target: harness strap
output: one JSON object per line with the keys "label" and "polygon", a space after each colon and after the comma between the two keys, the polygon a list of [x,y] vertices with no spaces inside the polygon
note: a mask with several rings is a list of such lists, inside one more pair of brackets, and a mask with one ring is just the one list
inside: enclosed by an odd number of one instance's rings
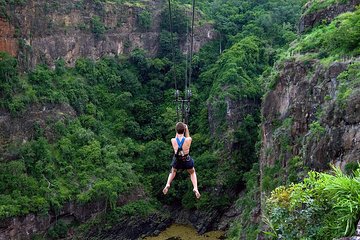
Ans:
{"label": "harness strap", "polygon": [[182,147],[185,141],[185,137],[184,136],[180,142],[179,138],[176,138],[176,139],[178,146],[179,149],[182,149]]}

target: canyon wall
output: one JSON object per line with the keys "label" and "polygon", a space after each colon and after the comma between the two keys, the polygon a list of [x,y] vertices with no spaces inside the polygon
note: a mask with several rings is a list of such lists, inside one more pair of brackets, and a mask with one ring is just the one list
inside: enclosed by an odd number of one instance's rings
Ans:
{"label": "canyon wall", "polygon": [[[0,51],[5,51],[18,56],[21,64],[24,68],[31,68],[40,63],[51,65],[58,59],[64,59],[67,64],[72,66],[79,57],[86,57],[97,59],[107,55],[111,56],[129,53],[136,48],[141,48],[146,50],[149,56],[156,56],[159,46],[161,13],[167,6],[164,0],[148,1],[138,1],[134,3],[124,3],[104,2],[88,0],[62,1],[29,0],[24,4],[20,4],[16,6],[7,6],[8,13],[6,18],[0,18],[1,33],[0,38]],[[199,24],[195,26],[194,41],[194,50],[198,51],[201,46],[216,36],[212,25],[208,23]],[[144,12],[149,13],[149,25],[145,27],[139,23],[139,16]],[[181,42],[181,50],[186,51],[186,42]],[[197,19],[202,17],[197,13]]]}
{"label": "canyon wall", "polygon": [[[262,106],[263,121],[262,126],[262,146],[260,159],[262,186],[263,191],[272,190],[268,187],[270,181],[276,181],[278,185],[301,180],[305,172],[309,170],[327,171],[332,164],[349,171],[360,161],[360,87],[358,83],[360,67],[360,58],[339,58],[335,61],[329,63],[320,60],[315,57],[304,56],[308,53],[299,53],[290,57],[278,65],[276,71],[275,83],[270,91],[265,95]],[[301,20],[302,31],[316,26],[321,21],[311,21],[308,19],[323,19],[325,15],[327,20],[330,21],[343,12],[354,10],[360,1],[351,0],[344,4],[335,4],[317,12],[304,15]]]}

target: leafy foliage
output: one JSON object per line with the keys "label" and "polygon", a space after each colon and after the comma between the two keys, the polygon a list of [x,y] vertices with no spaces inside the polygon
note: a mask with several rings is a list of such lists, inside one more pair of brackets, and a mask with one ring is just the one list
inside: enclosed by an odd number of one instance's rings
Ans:
{"label": "leafy foliage", "polygon": [[249,239],[255,239],[260,231],[258,223],[255,223],[249,220],[252,216],[253,209],[255,209],[259,203],[257,202],[260,197],[260,188],[259,184],[260,172],[259,163],[254,163],[251,170],[245,173],[243,179],[246,184],[246,188],[245,193],[243,197],[237,200],[237,204],[238,208],[242,209],[241,220],[238,222],[233,222],[228,232],[228,239],[241,239],[242,236],[246,236]]}
{"label": "leafy foliage", "polygon": [[261,42],[256,37],[248,37],[233,45],[229,50],[225,52],[217,63],[205,74],[212,75],[214,82],[212,93],[221,92],[226,88],[225,95],[233,99],[240,98],[254,98],[261,95],[261,86],[256,77],[261,71],[262,60],[264,62],[263,53],[261,47]]}
{"label": "leafy foliage", "polygon": [[144,31],[149,30],[151,26],[151,13],[145,10],[141,12],[138,16],[138,21],[137,19],[139,27]]}
{"label": "leafy foliage", "polygon": [[[172,4],[171,15],[172,19],[171,20],[172,32],[181,35],[185,35],[190,25],[189,20],[185,12],[185,10],[181,5],[177,4]],[[165,8],[161,14],[161,20],[160,27],[162,30],[166,30],[170,32],[170,13],[168,8]]]}
{"label": "leafy foliage", "polygon": [[338,78],[340,82],[338,89],[339,92],[337,96],[336,100],[340,107],[345,107],[346,103],[351,95],[357,94],[356,93],[356,91],[353,91],[360,86],[360,64],[358,63],[354,63],[349,66],[347,70],[341,73]]}
{"label": "leafy foliage", "polygon": [[305,35],[294,43],[294,45],[289,50],[293,52],[302,54],[309,53],[315,53],[318,58],[325,58],[331,56],[336,56],[340,57],[345,56],[356,56],[360,54],[360,32],[359,28],[360,16],[360,9],[356,10],[357,11],[345,13],[340,15],[328,25],[321,25],[315,28],[309,33]]}
{"label": "leafy foliage", "polygon": [[[12,99],[14,94],[17,90],[19,87],[19,79],[17,73],[17,60],[9,55],[9,54],[2,52],[0,52],[0,89],[2,90],[0,93],[0,97],[4,99],[6,101],[1,101],[1,106],[4,107],[8,106]],[[17,104],[21,110],[21,103]],[[13,108],[14,108],[18,107],[13,103]]]}
{"label": "leafy foliage", "polygon": [[322,9],[324,9],[332,5],[339,4],[347,3],[349,1],[347,0],[312,0],[307,3],[307,7],[304,13],[305,14],[309,14],[318,11]]}
{"label": "leafy foliage", "polygon": [[271,235],[288,239],[300,239],[305,238],[312,239],[339,238],[344,236],[348,236],[354,233],[360,211],[359,204],[359,180],[360,174],[359,169],[355,171],[353,176],[348,176],[342,173],[340,169],[333,168],[333,174],[313,172],[309,172],[309,177],[305,178],[303,182],[286,187],[282,186],[274,190],[266,202],[267,207],[266,212],[268,220],[273,232]]}
{"label": "leafy foliage", "polygon": [[[15,115],[24,112],[30,104],[67,104],[76,111],[77,116],[49,124],[57,133],[52,142],[45,138],[44,129],[39,128],[36,134],[26,144],[19,146],[19,154],[16,160],[0,163],[0,217],[16,216],[32,212],[45,212],[49,210],[59,210],[65,202],[72,200],[83,203],[98,199],[105,199],[112,210],[102,220],[108,226],[116,223],[118,219],[137,214],[147,216],[159,208],[159,204],[177,204],[189,209],[224,209],[234,201],[235,195],[246,187],[245,196],[238,203],[243,206],[243,222],[233,224],[230,236],[235,239],[242,237],[253,239],[258,231],[257,223],[248,221],[252,216],[252,211],[259,203],[259,194],[256,190],[259,184],[256,144],[260,139],[258,128],[260,121],[259,103],[263,94],[264,78],[269,75],[277,76],[268,70],[279,57],[278,52],[296,38],[295,27],[303,1],[291,0],[252,1],[248,0],[198,0],[199,13],[214,24],[220,36],[218,40],[208,43],[193,58],[193,83],[191,87],[193,94],[190,125],[193,139],[192,153],[197,171],[202,198],[198,201],[194,199],[187,173],[179,173],[166,199],[161,191],[167,177],[172,153],[169,140],[174,134],[173,126],[176,121],[176,114],[173,102],[174,75],[178,79],[181,90],[186,65],[178,44],[186,40],[189,23],[189,0],[178,0],[173,11],[173,28],[171,33],[169,29],[169,12],[165,8],[161,14],[161,26],[159,54],[158,58],[148,58],[146,52],[141,49],[134,50],[127,59],[123,56],[105,57],[97,61],[86,59],[77,59],[74,69],[66,67],[63,61],[58,60],[55,71],[46,66],[40,65],[27,74],[20,76],[16,73],[16,59],[1,54],[0,65],[1,83],[5,90],[1,98],[1,105]],[[340,26],[337,33],[349,34],[349,39],[345,40],[329,33],[325,51],[349,51],[357,46],[357,16],[349,14],[346,24]],[[253,111],[244,115],[240,123],[230,131],[226,118],[228,101],[254,101]],[[138,184],[142,184],[151,201],[141,200],[122,207],[115,206],[118,196],[124,194]],[[283,181],[275,176],[282,174],[279,160],[276,166],[267,168],[262,184],[269,192]],[[107,29],[99,16],[91,18],[91,30],[97,38],[101,38]],[[151,25],[151,14],[144,9],[138,16],[138,26],[145,32]],[[234,144],[232,152],[228,154],[222,141],[214,140],[211,136],[229,137]],[[60,222],[50,233],[49,237],[62,237],[66,226]],[[208,110],[213,106],[217,133],[211,133]],[[301,159],[294,157],[291,179],[297,180],[296,169]],[[283,145],[284,154],[288,149],[289,140],[279,133],[279,140]],[[331,44],[340,45],[342,50],[332,49]],[[290,128],[286,124],[279,130]],[[232,197],[226,193],[235,191]],[[345,27],[350,28],[349,32],[345,32]],[[171,42],[172,33],[175,47]],[[175,60],[171,57],[174,50]]]}
{"label": "leafy foliage", "polygon": [[99,38],[103,35],[106,30],[105,26],[101,20],[102,19],[98,16],[93,16],[91,20],[91,30],[96,37]]}
{"label": "leafy foliage", "polygon": [[214,0],[210,10],[211,14],[215,20],[215,26],[224,38],[225,43],[229,46],[239,39],[250,35],[254,35],[269,42],[269,45],[282,45],[286,44],[290,41],[295,39],[294,28],[300,14],[300,10],[305,1],[297,1],[293,0],[289,1],[253,1],[243,0],[239,1],[235,0],[228,1],[220,0]]}
{"label": "leafy foliage", "polygon": [[26,1],[28,0],[0,0],[0,17],[7,18],[9,18],[8,11],[10,6],[22,5],[28,2]]}

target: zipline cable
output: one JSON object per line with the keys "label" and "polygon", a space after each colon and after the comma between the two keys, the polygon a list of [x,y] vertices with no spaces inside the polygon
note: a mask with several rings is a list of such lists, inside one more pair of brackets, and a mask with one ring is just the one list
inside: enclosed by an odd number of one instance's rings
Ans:
{"label": "zipline cable", "polygon": [[185,91],[186,108],[185,111],[185,120],[186,124],[188,123],[190,111],[190,100],[192,96],[190,85],[191,85],[192,71],[192,64],[193,54],[194,36],[194,32],[195,12],[195,0],[193,0],[192,3],[192,20],[191,25],[190,48],[189,67],[188,73],[189,73],[186,84]]}
{"label": "zipline cable", "polygon": [[171,0],[168,0],[169,19],[170,37],[171,44],[172,64],[173,77],[175,82],[175,95],[176,107],[177,119],[179,119],[179,109],[178,102],[179,92],[177,86],[177,81],[175,67],[175,61],[174,46],[172,21],[172,13],[171,4]]}
{"label": "zipline cable", "polygon": [[[181,120],[187,124],[188,124],[190,109],[190,100],[192,95],[190,87],[191,83],[192,73],[192,66],[194,39],[194,33],[195,11],[195,0],[192,1],[192,18],[190,38],[190,51],[188,45],[188,22],[186,27],[187,31],[186,43],[187,53],[186,60],[185,83],[185,99],[179,99],[179,91],[177,88],[177,83],[175,67],[175,62],[174,45],[173,34],[172,15],[171,0],[168,0],[169,10],[169,22],[170,32],[171,44],[172,48],[171,49],[173,64],[172,68],[173,70],[173,75],[175,82],[175,97],[177,117],[179,121],[179,109],[181,109]],[[179,107],[179,103],[182,105]],[[189,52],[191,53],[189,57]]]}
{"label": "zipline cable", "polygon": [[190,64],[189,71],[189,88],[190,88],[192,73],[192,62],[193,54],[194,36],[194,31],[195,13],[195,0],[193,0],[192,3],[192,19],[191,32],[191,36],[190,53],[190,59],[189,66]]}
{"label": "zipline cable", "polygon": [[188,68],[189,54],[189,50],[190,52],[188,43],[189,41],[189,24],[187,20],[186,22],[186,45],[185,43],[186,49],[186,53],[185,70],[185,91],[186,89],[186,88],[188,80]]}

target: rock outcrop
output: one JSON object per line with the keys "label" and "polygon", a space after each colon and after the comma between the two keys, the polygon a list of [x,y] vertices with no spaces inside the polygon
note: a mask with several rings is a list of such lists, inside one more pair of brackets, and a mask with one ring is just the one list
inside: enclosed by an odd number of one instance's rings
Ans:
{"label": "rock outcrop", "polygon": [[[31,68],[40,63],[44,63],[53,66],[55,61],[62,58],[69,65],[73,65],[78,57],[88,57],[94,59],[98,59],[106,55],[113,55],[126,54],[137,48],[145,49],[150,56],[155,56],[158,50],[159,44],[161,12],[166,6],[166,2],[161,0],[151,1],[140,1],[136,3],[119,3],[94,1],[90,0],[82,1],[74,1],[66,0],[61,2],[40,0],[42,1],[29,0],[26,4],[17,6],[14,11],[9,10],[10,22],[5,22],[5,19],[0,19],[0,26],[4,26],[4,31],[1,31],[0,46],[0,51],[7,51],[14,55],[18,54],[21,65],[25,68]],[[194,51],[198,51],[202,45],[215,37],[213,28],[211,24],[205,23],[195,29]],[[144,11],[150,12],[151,25],[145,29],[139,24],[139,15]],[[15,28],[19,30],[16,37],[14,33]],[[185,42],[181,48],[185,50]]]}
{"label": "rock outcrop", "polygon": [[[73,202],[70,202],[64,205],[62,209],[57,213],[39,214],[31,214],[20,217],[16,217],[0,220],[0,240],[26,240],[31,239],[36,234],[41,234],[45,235],[47,230],[57,222],[57,221],[65,219],[70,223],[77,222],[83,223],[87,220],[106,210],[107,204],[105,200],[99,200],[85,204],[81,204]],[[121,206],[133,201],[144,198],[145,194],[142,189],[138,188],[128,194],[119,197],[117,205]],[[122,230],[124,234],[131,234],[131,231],[127,230]],[[68,235],[71,237],[73,230],[69,229]]]}
{"label": "rock outcrop", "polygon": [[140,239],[144,236],[157,235],[164,230],[171,224],[171,220],[162,214],[157,213],[144,218],[138,217],[131,217],[119,219],[118,223],[111,228],[106,230],[97,229],[97,226],[89,231],[86,235],[79,239],[92,239],[115,240],[127,240]]}
{"label": "rock outcrop", "polygon": [[105,229],[101,226],[96,226],[84,235],[82,237],[87,239],[96,238],[110,240],[110,239],[127,240],[138,239],[144,236],[155,236],[174,223],[193,226],[199,234],[203,234],[206,232],[214,230],[224,230],[228,229],[230,221],[236,218],[239,214],[240,209],[235,204],[225,211],[188,210],[178,207],[163,206],[162,213],[158,212],[146,217],[134,216],[118,219],[117,223],[108,229]]}
{"label": "rock outcrop", "polygon": [[[355,10],[356,6],[360,4],[360,0],[350,0],[345,3],[340,3],[332,5],[324,9],[322,9],[318,11],[306,14],[301,17],[299,25],[299,32],[302,33],[307,30],[324,21],[329,22],[331,22],[334,18],[342,13]],[[311,5],[311,1],[308,5],[309,8]]]}
{"label": "rock outcrop", "polygon": [[339,98],[339,75],[345,71],[353,64],[359,63],[359,59],[347,62],[336,62],[328,67],[323,66],[318,61],[314,60],[309,62],[290,61],[285,63],[279,77],[275,89],[269,92],[264,100],[262,109],[264,118],[263,128],[263,146],[260,160],[262,169],[273,166],[278,162],[285,171],[285,180],[290,166],[290,160],[297,156],[309,169],[323,170],[328,169],[330,163],[343,167],[350,162],[360,161],[360,104],[359,85],[351,90],[351,94],[341,103]]}

